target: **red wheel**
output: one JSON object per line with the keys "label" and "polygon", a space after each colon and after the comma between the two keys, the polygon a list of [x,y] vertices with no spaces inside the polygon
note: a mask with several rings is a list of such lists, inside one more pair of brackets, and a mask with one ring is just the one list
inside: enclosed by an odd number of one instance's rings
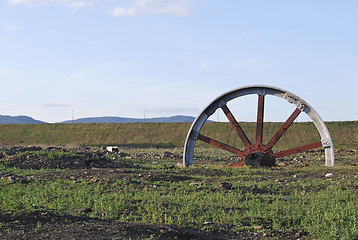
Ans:
{"label": "red wheel", "polygon": [[[330,135],[326,126],[322,120],[313,108],[303,100],[294,94],[278,88],[266,86],[251,86],[233,90],[222,95],[213,101],[196,119],[192,125],[187,137],[185,145],[183,162],[185,166],[193,164],[193,157],[195,142],[199,140],[239,156],[241,157],[241,161],[231,165],[236,167],[246,165],[274,166],[276,158],[285,156],[321,147],[325,147],[326,166],[334,166],[334,153],[333,144]],[[273,153],[272,149],[281,137],[301,113],[305,112],[312,120],[320,134],[321,140],[316,142],[293,148]],[[296,109],[293,112],[280,128],[268,142],[267,144],[263,144],[263,120],[265,105],[265,95],[268,94],[286,99],[287,101],[296,105]],[[258,100],[255,142],[251,142],[241,127],[228,107],[227,102],[233,99],[252,94],[258,94]],[[244,149],[239,149],[204,135],[200,133],[201,128],[208,118],[220,107],[244,145]]]}

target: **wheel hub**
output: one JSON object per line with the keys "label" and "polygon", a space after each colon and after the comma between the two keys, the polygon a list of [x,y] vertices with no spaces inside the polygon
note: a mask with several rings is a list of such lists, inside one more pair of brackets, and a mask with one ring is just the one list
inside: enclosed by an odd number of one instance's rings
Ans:
{"label": "wheel hub", "polygon": [[256,166],[254,167],[261,166],[275,166],[275,159],[269,152],[263,153],[265,152],[253,152],[244,156],[243,160],[245,163],[245,165],[252,166]]}

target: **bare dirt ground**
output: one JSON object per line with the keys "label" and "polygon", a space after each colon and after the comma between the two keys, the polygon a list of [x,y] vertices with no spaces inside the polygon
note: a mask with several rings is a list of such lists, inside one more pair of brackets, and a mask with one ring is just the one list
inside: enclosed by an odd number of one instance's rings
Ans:
{"label": "bare dirt ground", "polygon": [[[260,239],[252,234],[248,234],[243,233],[239,236],[222,233],[206,233],[193,229],[174,226],[163,226],[151,224],[124,223],[113,221],[109,221],[85,217],[76,217],[69,215],[57,215],[50,212],[43,211],[39,211],[28,215],[8,215],[3,212],[0,221],[7,221],[16,222],[10,225],[11,230],[6,232],[0,232],[0,238],[5,239]],[[41,227],[37,226],[37,222],[41,222]]]}
{"label": "bare dirt ground", "polygon": [[[70,214],[57,214],[50,211],[40,209],[30,214],[17,214],[5,212],[0,212],[0,239],[268,239],[260,233],[246,232],[235,234],[229,232],[205,232],[194,228],[151,224],[145,224],[111,221],[88,217],[84,214],[80,216],[74,216]],[[87,180],[95,182],[99,182],[105,179],[110,180],[123,179],[130,178],[131,175],[141,173],[145,168],[137,165],[125,164],[102,157],[107,154],[113,154],[103,151],[91,151],[88,149],[77,149],[74,159],[68,158],[51,159],[39,156],[31,152],[31,149],[18,148],[5,149],[3,155],[10,159],[10,166],[15,166],[21,169],[67,169],[69,170],[59,172],[51,171],[42,171],[36,172],[32,175],[38,180],[49,181],[61,178],[76,181],[80,181]],[[173,182],[192,179],[195,181],[195,173],[192,177],[175,174],[175,169],[172,172],[169,165],[168,171],[155,174],[147,175],[142,176],[147,180],[154,181],[169,181]],[[297,239],[308,234],[298,230],[289,230],[277,233],[276,238],[285,239]],[[180,155],[172,155],[164,156],[172,159],[174,163],[182,160]],[[14,181],[21,180],[21,176],[11,175],[0,172],[3,177],[12,177]],[[149,158],[146,154],[139,153],[132,156],[128,155],[128,157],[139,158]],[[194,171],[202,171],[215,177],[216,172],[203,169],[198,169]],[[163,157],[164,152],[160,154],[154,153],[150,157],[154,159]],[[53,151],[70,151],[66,149],[53,148]],[[77,211],[85,213],[88,209],[78,209]],[[6,223],[6,229],[1,228],[1,223]],[[23,156],[16,153],[27,151]],[[315,176],[310,175],[306,178],[314,178]],[[203,172],[198,173],[198,175],[203,174]],[[122,153],[113,153],[117,155]]]}

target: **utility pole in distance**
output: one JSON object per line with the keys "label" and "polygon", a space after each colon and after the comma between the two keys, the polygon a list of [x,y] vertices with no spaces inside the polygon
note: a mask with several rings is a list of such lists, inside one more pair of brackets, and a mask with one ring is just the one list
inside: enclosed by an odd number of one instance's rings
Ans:
{"label": "utility pole in distance", "polygon": [[72,125],[74,122],[74,109],[72,109]]}

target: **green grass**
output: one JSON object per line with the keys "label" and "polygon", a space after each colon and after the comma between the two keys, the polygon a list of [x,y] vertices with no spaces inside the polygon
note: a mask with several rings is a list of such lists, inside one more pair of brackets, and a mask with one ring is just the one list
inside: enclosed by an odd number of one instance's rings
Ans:
{"label": "green grass", "polygon": [[[5,180],[0,180],[0,210],[17,214],[41,210],[76,215],[87,214],[91,217],[124,222],[149,223],[194,227],[209,231],[229,230],[233,232],[248,231],[263,231],[280,238],[280,235],[275,235],[279,230],[294,229],[301,229],[310,233],[310,238],[323,239],[358,239],[358,214],[357,167],[345,165],[327,169],[321,166],[290,166],[282,168],[228,168],[215,164],[199,163],[189,168],[177,168],[170,170],[164,169],[163,164],[174,165],[173,160],[159,158],[159,165],[152,165],[150,160],[131,160],[138,165],[145,165],[146,169],[137,170],[120,179],[103,179],[99,182],[83,180],[79,181],[60,179],[50,181],[40,180],[23,183],[10,183]],[[215,186],[225,181],[231,182],[234,186],[229,191]],[[89,213],[75,213],[72,209],[89,208],[93,211]],[[8,168],[4,165],[1,171],[14,172],[17,168]],[[324,178],[326,171],[333,172],[333,178]],[[37,171],[31,170],[32,175],[44,170]],[[21,170],[24,175],[29,170]],[[191,186],[193,182],[202,184]],[[204,225],[206,221],[214,224]],[[39,229],[42,223],[37,223]],[[355,157],[350,156],[354,162]],[[180,175],[182,180],[177,180]]]}
{"label": "green grass", "polygon": [[[130,123],[126,124],[9,124],[0,124],[0,145],[28,145],[35,144],[67,146],[81,146],[117,145],[131,147],[160,147],[164,148],[183,147],[191,123]],[[293,124],[278,142],[277,148],[284,149],[318,141],[320,140],[318,132],[312,123],[306,122],[298,122]],[[335,148],[352,149],[358,149],[358,121],[353,121],[349,122],[326,122],[327,126],[332,136]],[[208,122],[203,127],[202,132],[211,137],[237,147],[242,147],[241,143],[233,129],[229,123],[222,123]],[[264,143],[269,141],[282,124],[277,122],[269,123],[264,123]],[[244,122],[240,124],[250,139],[254,138],[256,124]]]}
{"label": "green grass", "polygon": [[[120,178],[102,179],[98,182],[83,179],[74,181],[67,178],[10,183],[6,180],[0,180],[0,211],[15,214],[29,213],[40,210],[64,214],[78,215],[85,214],[93,218],[134,223],[150,223],[193,227],[209,231],[229,230],[234,233],[244,231],[263,231],[279,239],[279,231],[290,229],[303,230],[310,233],[309,238],[322,239],[358,239],[358,214],[357,157],[353,154],[348,155],[336,154],[336,168],[325,168],[323,157],[319,154],[306,154],[307,160],[305,164],[295,164],[277,168],[225,168],[221,164],[223,160],[227,161],[231,154],[222,154],[221,150],[199,143],[195,149],[195,158],[193,167],[183,169],[174,167],[178,159],[117,159],[121,162],[133,164],[146,168],[138,170],[129,169],[130,173]],[[0,125],[0,145],[32,145],[36,144],[69,146],[88,145],[120,145],[126,153],[139,152],[132,147],[141,147],[141,153],[167,150],[181,155],[187,131],[190,127],[189,123],[140,123],[136,124],[47,124],[25,125]],[[336,149],[358,149],[358,123],[354,122],[327,122]],[[317,141],[319,137],[316,128],[310,123],[294,123],[279,142],[278,148],[284,149]],[[243,147],[229,123],[206,123],[202,130],[204,134],[237,147]],[[38,170],[9,167],[9,159],[0,159],[0,173],[10,173],[26,176],[37,175],[51,171],[65,176],[67,170]],[[46,159],[72,159],[80,156],[70,152],[54,152],[43,150],[23,154]],[[282,123],[264,123],[264,143],[274,134]],[[241,123],[250,140],[255,137],[255,123]],[[226,190],[215,186],[225,181],[233,183],[232,189]],[[92,211],[88,213],[77,213],[72,210],[89,207]],[[333,172],[333,178],[324,178],[326,171]],[[43,224],[39,222],[36,226],[40,230]],[[6,224],[0,223],[0,228],[6,228]],[[301,157],[302,153],[290,157]],[[160,163],[153,166],[153,160]],[[191,186],[193,182],[202,184]],[[214,223],[205,225],[205,221]],[[174,168],[168,169],[163,164]],[[294,179],[294,175],[302,176]]]}

